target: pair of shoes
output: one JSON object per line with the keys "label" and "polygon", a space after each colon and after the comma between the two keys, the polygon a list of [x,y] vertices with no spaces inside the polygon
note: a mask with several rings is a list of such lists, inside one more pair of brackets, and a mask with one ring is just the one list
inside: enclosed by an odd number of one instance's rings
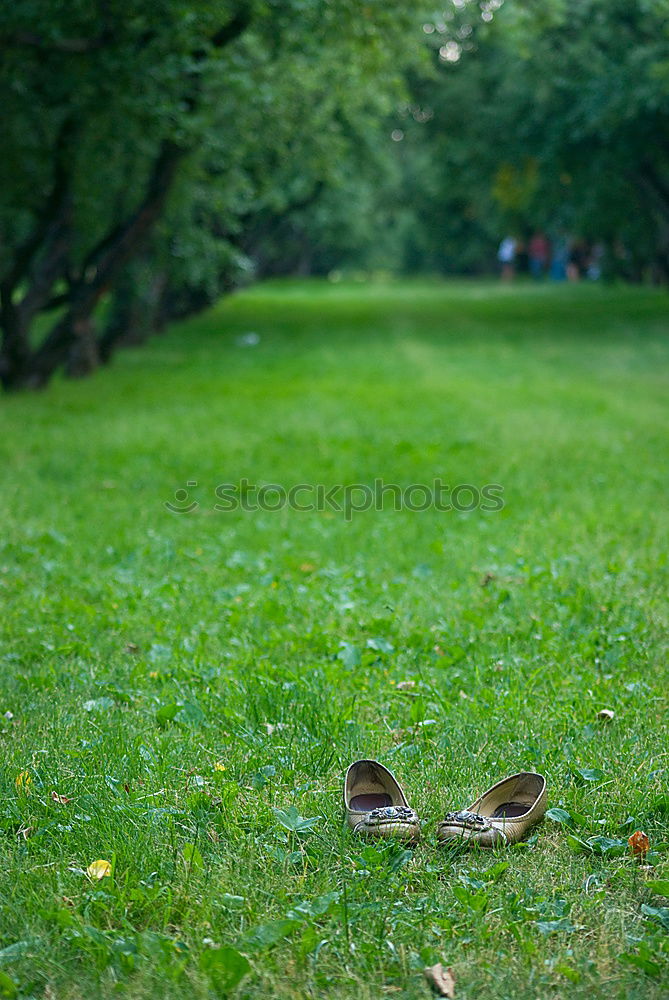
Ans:
{"label": "pair of shoes", "polygon": [[[522,840],[529,829],[543,818],[547,805],[546,780],[542,775],[532,772],[519,772],[496,783],[466,809],[448,813],[437,827],[437,838],[440,845],[459,841],[486,847],[514,844]],[[389,837],[414,842],[420,838],[420,820],[417,813],[409,806],[405,794],[392,773],[379,762],[372,760],[358,760],[348,768],[344,785],[344,804],[348,825],[357,833],[368,836]]]}

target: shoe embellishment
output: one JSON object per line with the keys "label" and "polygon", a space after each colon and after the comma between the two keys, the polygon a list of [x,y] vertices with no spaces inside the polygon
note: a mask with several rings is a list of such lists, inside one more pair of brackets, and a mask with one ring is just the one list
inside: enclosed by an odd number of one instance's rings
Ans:
{"label": "shoe embellishment", "polygon": [[415,811],[409,807],[403,806],[388,806],[386,807],[379,807],[372,810],[356,825],[356,829],[361,826],[366,825],[378,825],[391,822],[414,823],[418,821],[418,817]]}
{"label": "shoe embellishment", "polygon": [[467,810],[460,811],[447,813],[444,819],[444,823],[454,823],[468,829],[474,830],[477,832],[483,832],[493,828],[487,818],[477,813],[474,813]]}
{"label": "shoe embellishment", "polygon": [[373,822],[396,821],[411,821],[416,818],[416,814],[411,808],[404,806],[390,806],[376,808],[370,811],[366,819]]}

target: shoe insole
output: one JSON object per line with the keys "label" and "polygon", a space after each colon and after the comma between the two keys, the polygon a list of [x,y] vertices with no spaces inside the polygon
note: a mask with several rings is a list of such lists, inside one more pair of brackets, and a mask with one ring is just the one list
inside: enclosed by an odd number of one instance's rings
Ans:
{"label": "shoe insole", "polygon": [[369,793],[354,796],[351,800],[350,804],[350,808],[355,811],[367,812],[375,808],[392,806],[392,798],[386,793]]}
{"label": "shoe insole", "polygon": [[510,801],[501,805],[494,811],[493,818],[510,817],[519,817],[523,815],[527,812],[529,807],[523,803]]}

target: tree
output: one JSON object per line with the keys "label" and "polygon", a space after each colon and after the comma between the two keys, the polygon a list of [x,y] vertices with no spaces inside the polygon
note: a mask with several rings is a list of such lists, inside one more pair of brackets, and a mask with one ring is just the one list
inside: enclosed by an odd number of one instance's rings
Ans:
{"label": "tree", "polygon": [[[142,5],[123,0],[52,2],[33,0],[3,11],[0,32],[8,57],[0,72],[7,99],[7,155],[0,169],[0,323],[2,330],[0,377],[6,389],[44,385],[61,366],[72,376],[90,372],[127,335],[129,318],[146,286],[141,273],[152,275],[154,296],[168,316],[179,311],[179,298],[205,301],[245,265],[242,229],[270,206],[279,213],[310,198],[367,120],[390,111],[389,101],[401,84],[401,70],[419,48],[408,43],[414,16],[399,2],[337,0],[201,0],[197,5],[171,0]],[[105,332],[99,333],[100,305],[113,292]],[[50,315],[53,319],[39,340],[36,333]]]}

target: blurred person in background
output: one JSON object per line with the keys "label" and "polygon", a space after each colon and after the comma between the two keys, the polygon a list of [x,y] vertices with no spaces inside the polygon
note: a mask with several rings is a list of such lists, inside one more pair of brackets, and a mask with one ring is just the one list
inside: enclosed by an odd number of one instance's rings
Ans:
{"label": "blurred person in background", "polygon": [[503,280],[510,280],[514,277],[517,245],[516,237],[510,236],[506,236],[501,242],[498,251],[497,258],[501,267],[501,276]]}
{"label": "blurred person in background", "polygon": [[529,244],[529,267],[531,275],[538,280],[544,277],[546,274],[550,258],[550,245],[544,233],[540,231],[536,231],[532,237]]}
{"label": "blurred person in background", "polygon": [[584,274],[588,259],[587,248],[582,239],[575,239],[572,243],[569,252],[567,267],[567,276],[570,281],[574,282],[578,282]]}
{"label": "blurred person in background", "polygon": [[605,245],[601,242],[597,242],[592,246],[587,269],[587,277],[591,280],[597,280],[601,278],[602,272],[603,262],[605,254]]}
{"label": "blurred person in background", "polygon": [[564,233],[558,233],[552,241],[552,251],[550,267],[550,276],[552,280],[559,281],[563,281],[567,279],[567,268],[569,253],[569,246],[568,241]]}

